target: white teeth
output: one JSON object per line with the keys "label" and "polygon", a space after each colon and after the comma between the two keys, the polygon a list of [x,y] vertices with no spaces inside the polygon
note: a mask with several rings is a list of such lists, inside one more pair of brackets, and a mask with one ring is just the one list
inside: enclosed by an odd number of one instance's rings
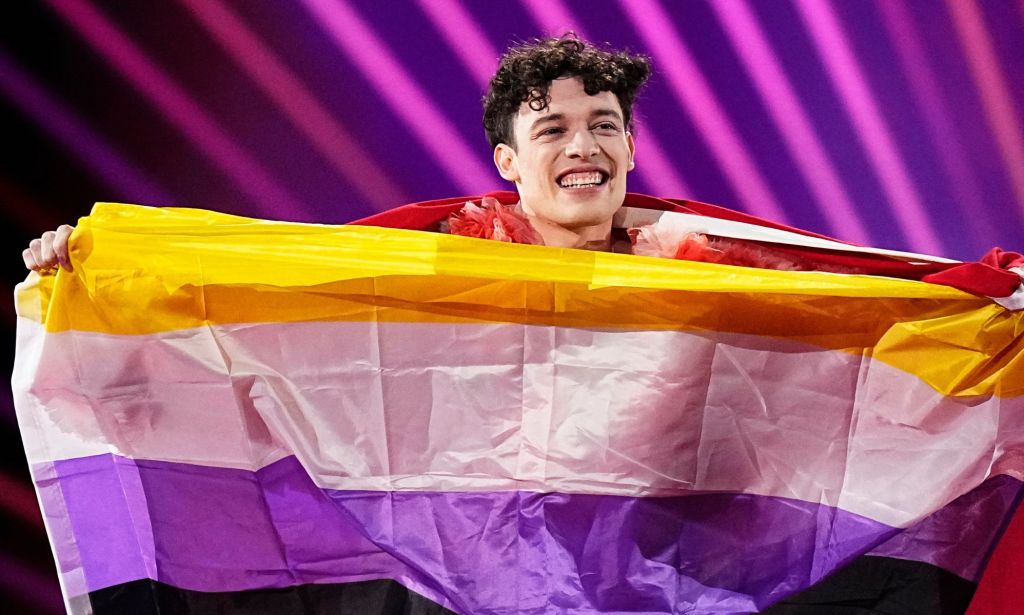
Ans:
{"label": "white teeth", "polygon": [[602,173],[595,171],[590,172],[586,172],[570,173],[559,180],[559,185],[566,188],[571,188],[588,187],[602,183],[603,177]]}

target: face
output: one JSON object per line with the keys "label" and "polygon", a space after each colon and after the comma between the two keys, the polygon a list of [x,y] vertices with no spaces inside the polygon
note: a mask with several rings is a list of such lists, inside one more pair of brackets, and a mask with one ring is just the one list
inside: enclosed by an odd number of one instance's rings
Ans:
{"label": "face", "polygon": [[626,192],[626,175],[633,167],[634,142],[624,123],[621,107],[613,92],[601,92],[593,96],[586,94],[581,79],[565,78],[553,81],[549,89],[550,103],[543,111],[534,111],[524,102],[514,120],[515,148],[500,143],[494,150],[495,162],[502,177],[516,183],[524,211],[543,220],[571,230],[607,224],[622,203]]}

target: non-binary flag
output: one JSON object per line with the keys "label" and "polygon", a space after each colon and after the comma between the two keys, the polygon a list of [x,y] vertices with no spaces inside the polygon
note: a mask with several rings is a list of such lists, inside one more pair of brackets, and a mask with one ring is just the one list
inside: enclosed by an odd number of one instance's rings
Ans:
{"label": "non-binary flag", "polygon": [[71,612],[612,613],[738,613],[855,601],[860,606],[908,603],[937,611],[964,608],[1020,495],[1024,465],[1024,314],[945,286],[876,276],[774,271],[495,242],[408,230],[273,223],[201,211],[103,204],[82,220],[71,243],[75,272],[31,278],[18,288],[18,345],[14,381],[18,418]]}

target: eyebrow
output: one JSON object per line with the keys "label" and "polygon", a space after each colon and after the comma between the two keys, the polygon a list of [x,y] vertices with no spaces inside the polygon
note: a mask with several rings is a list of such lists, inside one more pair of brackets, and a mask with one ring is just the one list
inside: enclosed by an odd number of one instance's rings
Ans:
{"label": "eyebrow", "polygon": [[538,118],[531,124],[530,129],[531,134],[539,125],[549,122],[558,121],[564,119],[564,114],[560,113],[551,113]]}
{"label": "eyebrow", "polygon": [[598,117],[602,117],[609,116],[613,117],[621,122],[622,118],[621,114],[613,109],[609,108],[602,108],[598,109],[591,113],[591,119]]}

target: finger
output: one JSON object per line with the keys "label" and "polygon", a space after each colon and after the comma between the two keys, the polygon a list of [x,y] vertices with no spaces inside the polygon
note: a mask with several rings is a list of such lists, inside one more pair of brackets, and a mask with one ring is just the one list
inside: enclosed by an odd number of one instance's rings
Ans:
{"label": "finger", "polygon": [[26,268],[27,268],[33,271],[38,271],[40,268],[33,255],[31,249],[25,249],[22,253],[23,258]]}
{"label": "finger", "polygon": [[54,251],[61,267],[69,271],[73,271],[69,253],[69,246],[68,244],[71,233],[74,231],[74,227],[69,225],[61,225],[56,231],[53,246]]}
{"label": "finger", "polygon": [[41,239],[33,239],[29,244],[29,249],[31,252],[32,256],[36,263],[37,267],[37,271],[46,267],[45,263],[43,260],[41,251],[42,243]]}
{"label": "finger", "polygon": [[53,268],[52,264],[47,264],[42,258],[41,253],[42,239],[31,240],[28,249],[23,252],[23,258],[30,269],[42,275],[47,275],[53,273]]}
{"label": "finger", "polygon": [[52,231],[47,231],[40,237],[41,245],[40,251],[42,259],[40,263],[47,267],[54,267],[57,263],[57,258],[53,251],[53,241],[56,233]]}

